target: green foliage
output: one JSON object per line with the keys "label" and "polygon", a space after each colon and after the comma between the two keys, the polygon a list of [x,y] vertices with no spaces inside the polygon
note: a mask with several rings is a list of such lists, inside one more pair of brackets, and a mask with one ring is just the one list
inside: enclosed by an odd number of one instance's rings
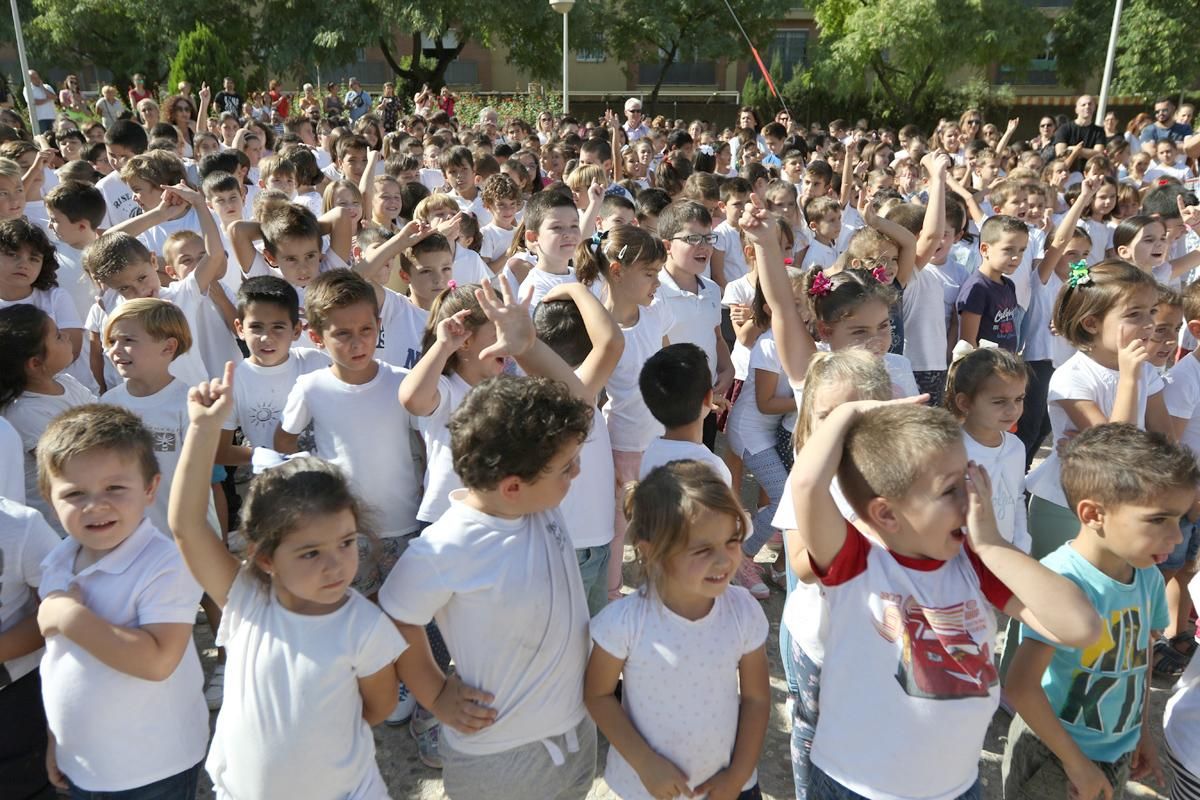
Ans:
{"label": "green foliage", "polygon": [[810,5],[822,33],[813,54],[813,84],[825,86],[835,98],[875,98],[880,115],[889,120],[903,120],[930,113],[938,99],[965,77],[979,74],[993,63],[1024,64],[1043,48],[1048,21],[1019,0],[816,0]]}
{"label": "green foliage", "polygon": [[514,119],[522,119],[536,128],[537,119],[542,112],[549,112],[557,116],[561,113],[561,94],[549,93],[537,93],[506,95],[480,95],[465,93],[456,95],[455,114],[463,124],[473,124],[479,119],[479,111],[488,106],[496,110],[501,120]]}
{"label": "green foliage", "polygon": [[206,82],[215,93],[219,91],[225,76],[238,77],[240,72],[238,63],[228,50],[220,37],[204,23],[197,23],[196,27],[180,39],[177,51],[171,63],[168,87],[176,87],[180,81],[188,81],[197,89]]}

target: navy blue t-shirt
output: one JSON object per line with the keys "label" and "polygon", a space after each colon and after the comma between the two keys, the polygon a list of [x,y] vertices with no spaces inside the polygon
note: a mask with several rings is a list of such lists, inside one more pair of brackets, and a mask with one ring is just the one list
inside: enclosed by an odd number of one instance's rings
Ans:
{"label": "navy blue t-shirt", "polygon": [[978,339],[986,339],[1011,352],[1016,352],[1018,343],[1016,323],[1017,303],[1014,282],[1002,275],[999,284],[977,270],[964,281],[959,292],[956,305],[960,314],[964,312],[974,313],[980,316]]}

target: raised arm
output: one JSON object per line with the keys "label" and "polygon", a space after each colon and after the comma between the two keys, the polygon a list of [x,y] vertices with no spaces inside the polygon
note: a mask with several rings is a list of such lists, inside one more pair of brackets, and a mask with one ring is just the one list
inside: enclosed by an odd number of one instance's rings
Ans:
{"label": "raised arm", "polygon": [[946,174],[946,184],[948,188],[964,200],[971,218],[977,225],[982,225],[986,217],[981,207],[974,194],[960,183],[949,173]]}
{"label": "raised arm", "polygon": [[1055,231],[1050,245],[1046,250],[1038,268],[1038,274],[1043,285],[1047,282],[1052,272],[1057,272],[1060,278],[1066,279],[1069,265],[1064,263],[1063,254],[1069,246],[1074,231],[1085,209],[1090,205],[1102,183],[1099,178],[1087,178],[1081,183],[1079,195],[1062,219]]}
{"label": "raised arm", "polygon": [[797,532],[812,562],[820,572],[827,569],[843,546],[846,538],[845,522],[830,492],[830,487],[842,458],[845,436],[851,426],[867,408],[872,407],[871,403],[854,402],[841,405],[819,424],[796,457],[790,480],[796,515]]}
{"label": "raised arm", "polygon": [[914,270],[919,270],[929,263],[940,245],[945,225],[945,217],[946,177],[951,161],[946,154],[927,154],[921,162],[929,174],[928,198],[922,228],[917,239],[914,257]]}
{"label": "raised arm", "polygon": [[1001,139],[997,144],[995,150],[997,156],[1002,157],[1017,129],[1020,123],[1020,118],[1015,118],[1008,121],[1005,132]]}
{"label": "raised arm", "polygon": [[542,303],[564,300],[574,302],[581,316],[592,346],[590,353],[575,371],[590,398],[589,402],[593,404],[619,362],[625,346],[624,336],[612,316],[585,285],[577,283],[563,283],[552,288],[542,299]]}
{"label": "raised arm", "polygon": [[171,207],[183,202],[177,198],[173,198],[164,190],[159,203],[153,208],[139,215],[126,219],[106,230],[105,233],[122,232],[136,238],[156,226],[177,217],[177,210]]}
{"label": "raised arm", "polygon": [[207,128],[207,123],[211,106],[212,93],[210,88],[206,82],[203,82],[198,92],[199,102],[195,124],[196,132],[204,132]]}
{"label": "raised arm", "polygon": [[373,275],[381,267],[391,262],[409,247],[433,233],[433,228],[427,223],[414,221],[408,223],[384,242],[369,247],[363,254],[359,264],[355,265],[355,269],[360,271],[365,275]]}
{"label": "raised arm", "polygon": [[241,269],[244,274],[250,271],[258,255],[255,242],[262,239],[262,232],[260,224],[256,221],[250,220],[235,220],[227,226],[227,233]]}
{"label": "raised arm", "polygon": [[398,394],[399,402],[412,414],[418,416],[428,416],[436,410],[440,402],[439,379],[449,358],[465,344],[472,334],[463,324],[471,313],[471,309],[465,309],[437,324],[435,342],[421,357],[401,383]]}
{"label": "raised arm", "polygon": [[915,261],[916,237],[906,228],[895,222],[878,215],[870,201],[864,203],[861,211],[863,218],[867,225],[882,233],[896,244],[898,250],[896,279],[902,287],[906,286],[913,274]]}
{"label": "raised arm", "polygon": [[225,275],[227,264],[227,259],[218,224],[207,205],[201,192],[191,189],[182,183],[166,190],[164,197],[170,193],[192,207],[198,218],[205,249],[205,253],[194,269],[194,273],[201,293],[207,295],[212,284]]}
{"label": "raised arm", "polygon": [[170,492],[168,520],[176,542],[190,571],[205,591],[218,605],[223,608],[239,567],[238,559],[227,550],[221,539],[208,525],[207,514],[211,493],[211,475],[222,433],[222,424],[228,419],[233,407],[233,363],[227,361],[222,379],[204,382],[189,391],[188,400],[189,427]]}
{"label": "raised arm", "polygon": [[366,166],[359,182],[359,189],[362,195],[362,205],[364,218],[370,219],[375,184],[374,177],[375,169],[379,159],[380,151],[369,149]]}
{"label": "raised arm", "polygon": [[595,231],[596,223],[604,196],[605,188],[596,180],[587,189],[588,204],[581,213],[580,226],[581,241],[590,238]]}

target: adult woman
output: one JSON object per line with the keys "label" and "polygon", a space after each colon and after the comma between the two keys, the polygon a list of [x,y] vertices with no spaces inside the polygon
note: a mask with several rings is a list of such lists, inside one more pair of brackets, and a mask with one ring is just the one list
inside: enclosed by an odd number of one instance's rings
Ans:
{"label": "adult woman", "polygon": [[1122,136],[1119,124],[1119,119],[1114,111],[1108,110],[1103,119],[1103,128],[1108,141]]}
{"label": "adult woman", "polygon": [[424,84],[421,89],[414,97],[414,103],[415,113],[427,119],[437,110],[437,103],[435,95],[430,89],[428,84]]}
{"label": "adult woman", "polygon": [[377,103],[375,111],[378,115],[380,124],[384,133],[395,131],[401,111],[400,99],[395,93],[395,83],[386,81],[383,86],[383,92]]}
{"label": "adult woman", "polygon": [[1031,149],[1039,152],[1052,144],[1054,135],[1057,128],[1056,122],[1052,117],[1044,116],[1039,123],[1037,135],[1029,142]]}
{"label": "adult woman", "polygon": [[537,127],[536,131],[540,143],[544,144],[553,138],[555,121],[553,115],[548,112],[541,112],[537,120]]}
{"label": "adult woman", "polygon": [[455,105],[457,101],[457,97],[451,92],[447,86],[443,86],[440,91],[438,99],[438,104],[439,108],[452,118],[454,117]]}
{"label": "adult woman", "polygon": [[1142,112],[1130,121],[1126,127],[1124,137],[1130,144],[1132,154],[1141,152],[1141,142],[1140,137],[1143,130],[1146,126],[1153,123],[1153,119],[1149,113]]}
{"label": "adult woman", "polygon": [[[194,119],[202,115],[196,115],[190,99],[181,95],[172,95],[165,100],[166,116],[166,121],[174,127],[182,145],[184,158],[191,158],[195,131]],[[203,115],[207,112],[207,103],[208,91],[206,85],[201,91],[201,109]]]}
{"label": "adult woman", "polygon": [[315,96],[315,87],[310,83],[304,83],[302,89],[302,97],[297,101],[300,109],[305,115],[309,114],[311,109],[315,107],[319,109],[321,104],[320,99]]}
{"label": "adult woman", "polygon": [[128,92],[129,107],[137,110],[141,101],[152,98],[151,92],[145,86],[144,76],[140,74],[136,74],[132,76],[132,85]]}
{"label": "adult woman", "polygon": [[58,99],[60,108],[64,111],[73,111],[86,114],[88,110],[87,102],[79,88],[78,79],[76,75],[67,75],[62,88],[59,93]]}
{"label": "adult woman", "polygon": [[160,120],[160,112],[158,104],[151,97],[146,97],[139,101],[136,106],[136,110],[144,128],[149,132]]}
{"label": "adult woman", "polygon": [[338,93],[339,88],[337,82],[329,82],[326,87],[327,93],[324,99],[324,114],[327,119],[339,118],[343,115],[345,110],[343,102]]}
{"label": "adult woman", "polygon": [[383,134],[380,125],[379,119],[372,113],[361,118],[354,124],[353,128],[354,132],[364,137],[367,141],[369,150],[380,150],[382,146]]}
{"label": "adult woman", "polygon": [[112,85],[104,85],[101,91],[101,95],[95,106],[95,112],[101,119],[105,128],[111,127],[125,110],[125,106],[119,98],[116,87]]}
{"label": "adult woman", "polygon": [[962,113],[958,124],[961,140],[968,143],[976,140],[982,138],[982,127],[984,123],[982,116],[979,110],[974,108],[970,108]]}

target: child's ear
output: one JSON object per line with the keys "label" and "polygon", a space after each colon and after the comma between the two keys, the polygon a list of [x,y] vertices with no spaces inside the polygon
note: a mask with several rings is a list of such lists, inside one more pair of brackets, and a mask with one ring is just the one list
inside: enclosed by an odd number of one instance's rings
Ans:
{"label": "child's ear", "polygon": [[519,500],[522,491],[526,484],[523,480],[515,476],[508,476],[500,480],[497,486],[497,490],[502,498],[509,502],[515,502]]}
{"label": "child's ear", "polygon": [[1186,323],[1187,330],[1195,337],[1200,337],[1200,319],[1195,320],[1188,320]]}
{"label": "child's ear", "polygon": [[1128,244],[1124,245],[1119,245],[1116,249],[1117,254],[1121,259],[1128,260],[1132,259],[1132,248]]}
{"label": "child's ear", "polygon": [[954,395],[954,405],[957,410],[964,415],[969,411],[971,403],[970,397],[966,394],[961,392]]}
{"label": "child's ear", "polygon": [[325,347],[321,333],[310,327],[307,331],[311,340],[319,347],[317,348],[324,350]]}
{"label": "child's ear", "polygon": [[173,359],[178,356],[180,343],[178,339],[174,337],[167,337],[164,341],[164,350],[170,350]]}
{"label": "child's ear", "polygon": [[233,322],[234,332],[237,338],[245,340],[245,332],[243,322],[241,319],[235,318]]}
{"label": "child's ear", "polygon": [[1096,531],[1101,531],[1103,528],[1105,513],[1103,506],[1095,501],[1088,499],[1083,499],[1078,504],[1076,510],[1077,515],[1083,525],[1088,527]]}
{"label": "child's ear", "polygon": [[900,521],[890,501],[882,497],[874,497],[867,503],[866,516],[868,522],[882,532],[892,534],[899,533]]}
{"label": "child's ear", "polygon": [[1100,318],[1096,315],[1090,315],[1083,318],[1080,323],[1085,332],[1093,336],[1098,335],[1100,330]]}
{"label": "child's ear", "polygon": [[297,341],[300,337],[303,331],[303,325],[301,322],[297,322],[293,325],[292,336],[291,341]]}

